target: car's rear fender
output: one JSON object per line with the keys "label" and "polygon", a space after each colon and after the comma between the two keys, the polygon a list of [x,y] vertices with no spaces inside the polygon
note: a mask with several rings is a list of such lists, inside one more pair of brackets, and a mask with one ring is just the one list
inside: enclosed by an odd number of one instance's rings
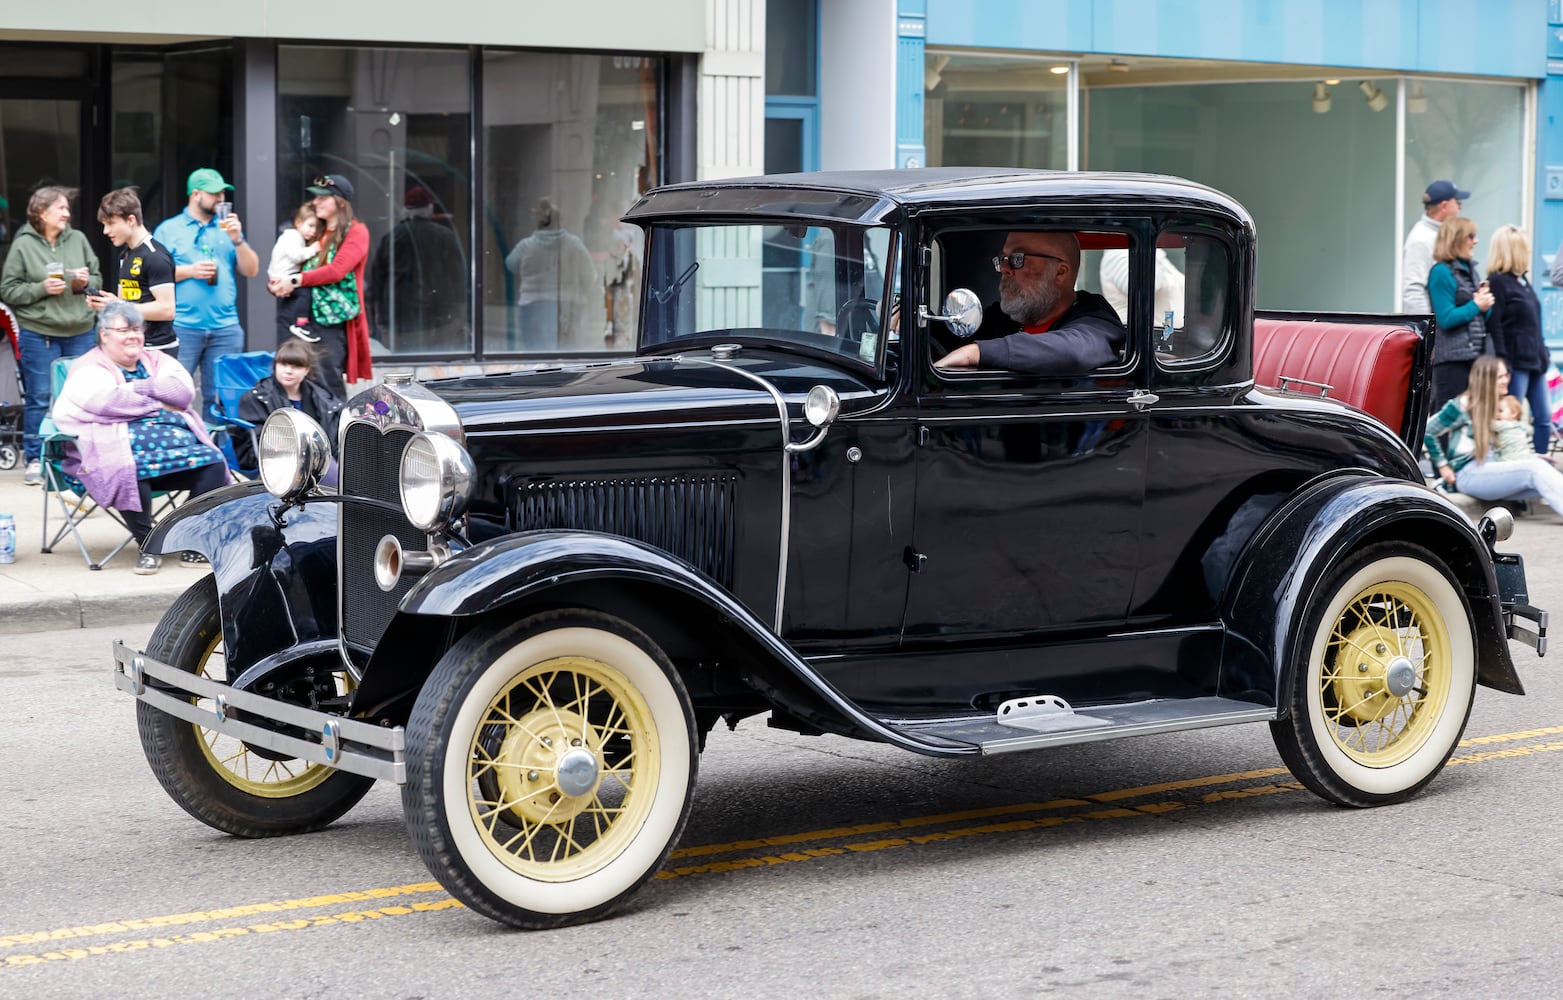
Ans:
{"label": "car's rear fender", "polygon": [[1375,542],[1397,540],[1417,544],[1440,556],[1459,581],[1475,620],[1478,683],[1509,693],[1524,693],[1508,647],[1508,634],[1489,550],[1463,513],[1448,500],[1418,484],[1347,473],[1315,483],[1272,514],[1235,563],[1221,604],[1226,630],[1220,686],[1225,696],[1276,705],[1306,653],[1300,627],[1309,601],[1333,566],[1351,551]]}
{"label": "car's rear fender", "polygon": [[156,523],[143,548],[150,553],[196,551],[210,560],[217,585],[222,619],[225,656],[230,678],[264,660],[294,649],[317,649],[337,636],[337,507],[329,502],[291,508],[279,516],[273,514],[284,505],[255,482],[230,485],[190,500]]}
{"label": "car's rear fender", "polygon": [[587,607],[617,615],[646,632],[684,669],[700,664],[730,671],[774,706],[824,731],[889,742],[920,753],[957,755],[963,751],[910,738],[883,725],[859,709],[817,673],[745,606],[699,570],[659,549],[625,537],[589,531],[553,530],[525,532],[467,549],[433,570],[409,591],[366,668],[355,701],[355,714],[397,720],[445,650],[462,633],[487,622],[511,622],[531,613],[565,607]]}

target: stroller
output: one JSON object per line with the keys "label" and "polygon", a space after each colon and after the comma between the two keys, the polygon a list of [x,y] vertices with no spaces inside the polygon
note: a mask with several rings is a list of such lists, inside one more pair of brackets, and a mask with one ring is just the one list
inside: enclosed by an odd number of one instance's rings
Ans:
{"label": "stroller", "polygon": [[14,315],[6,305],[0,303],[0,470],[11,470],[19,464],[22,448],[22,423],[24,397],[19,377],[19,348],[17,336],[18,329]]}

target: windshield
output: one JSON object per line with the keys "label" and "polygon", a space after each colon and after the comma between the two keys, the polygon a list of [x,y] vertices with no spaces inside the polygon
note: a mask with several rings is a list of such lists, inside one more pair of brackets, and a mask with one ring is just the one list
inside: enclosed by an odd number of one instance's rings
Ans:
{"label": "windshield", "polygon": [[652,230],[646,271],[647,295],[641,347],[648,348],[695,340],[759,340],[807,347],[877,364],[883,340],[886,276],[894,271],[892,231],[884,227],[773,222],[735,225],[656,225]]}

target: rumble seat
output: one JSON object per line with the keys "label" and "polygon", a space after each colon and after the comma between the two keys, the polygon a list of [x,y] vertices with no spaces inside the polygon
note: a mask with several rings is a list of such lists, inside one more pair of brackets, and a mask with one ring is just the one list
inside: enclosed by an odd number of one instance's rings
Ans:
{"label": "rumble seat", "polygon": [[1259,386],[1319,394],[1318,382],[1331,387],[1327,397],[1348,403],[1380,420],[1399,436],[1406,421],[1407,398],[1419,337],[1416,331],[1395,323],[1374,324],[1255,318],[1254,331],[1254,378]]}

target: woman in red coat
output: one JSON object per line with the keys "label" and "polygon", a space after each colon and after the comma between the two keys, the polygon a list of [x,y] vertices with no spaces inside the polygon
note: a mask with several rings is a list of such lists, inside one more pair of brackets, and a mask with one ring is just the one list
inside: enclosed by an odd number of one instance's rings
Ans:
{"label": "woman in red coat", "polygon": [[355,219],[352,207],[353,185],[344,175],[331,174],[320,177],[306,190],[314,196],[314,211],[325,227],[320,251],[311,268],[290,277],[269,280],[267,289],[281,298],[300,286],[312,288],[311,322],[301,326],[320,352],[319,376],[337,397],[347,397],[347,385],[372,376],[368,327],[364,309],[364,271],[369,248],[368,227]]}

